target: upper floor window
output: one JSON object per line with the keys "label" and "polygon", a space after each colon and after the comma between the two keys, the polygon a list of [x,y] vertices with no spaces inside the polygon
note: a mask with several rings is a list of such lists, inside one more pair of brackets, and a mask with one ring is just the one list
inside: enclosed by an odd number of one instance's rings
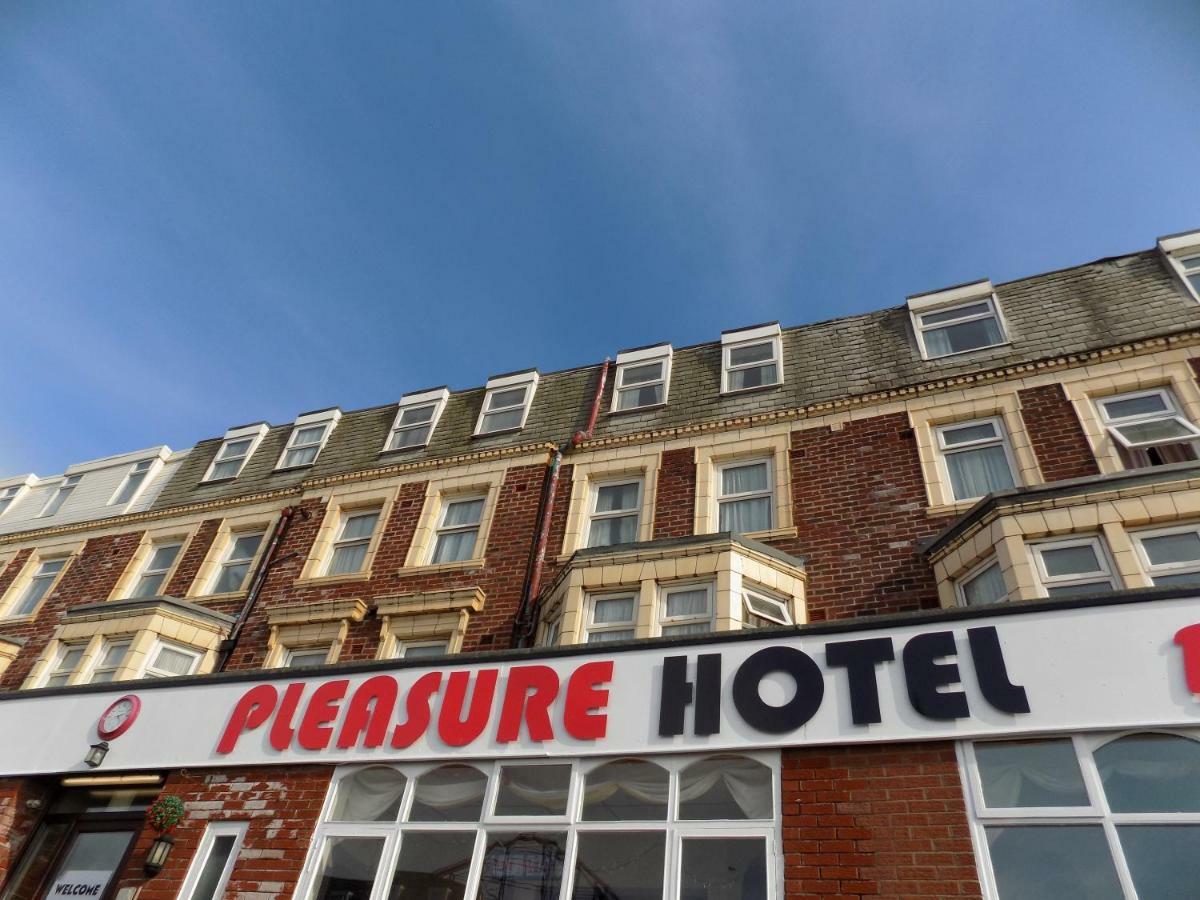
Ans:
{"label": "upper floor window", "polygon": [[66,477],[55,490],[39,514],[42,517],[54,515],[61,509],[81,481],[82,475],[77,474]]}
{"label": "upper floor window", "polygon": [[617,355],[617,366],[612,405],[613,412],[632,410],[660,405],[667,401],[672,357],[672,349],[670,343],[631,351],[623,351]]}
{"label": "upper floor window", "polygon": [[977,606],[988,605],[1002,601],[1007,598],[1007,591],[1001,569],[998,563],[993,559],[969,573],[956,583],[956,590],[960,603],[965,606]]}
{"label": "upper floor window", "polygon": [[768,325],[722,333],[723,378],[721,391],[729,393],[782,384],[782,358],[781,331],[777,322]]}
{"label": "upper floor window", "polygon": [[1035,543],[1031,545],[1038,575],[1045,595],[1050,598],[1103,593],[1118,589],[1116,577],[1107,552],[1100,538],[1093,536]]}
{"label": "upper floor window", "polygon": [[67,564],[67,556],[40,560],[35,571],[8,615],[12,617],[31,615],[40,605],[52,588]]}
{"label": "upper floor window", "polygon": [[768,627],[778,625],[794,625],[794,620],[790,603],[786,600],[759,589],[745,588],[743,592],[743,628]]}
{"label": "upper floor window", "polygon": [[220,564],[210,592],[215,594],[237,592],[243,589],[253,561],[264,537],[263,532],[233,534]]}
{"label": "upper floor window", "polygon": [[1178,258],[1178,263],[1181,274],[1195,295],[1200,298],[1200,251],[1192,255],[1188,255]]}
{"label": "upper floor window", "polygon": [[384,449],[390,451],[424,447],[430,440],[448,400],[449,393],[446,388],[406,395],[401,401],[390,434]]}
{"label": "upper floor window", "polygon": [[331,649],[331,645],[324,645],[303,648],[289,649],[284,653],[282,668],[302,668],[326,665]]}
{"label": "upper floor window", "polygon": [[1132,535],[1139,552],[1144,569],[1151,577],[1155,586],[1200,583],[1200,526],[1189,526],[1140,532]]}
{"label": "upper floor window", "polygon": [[1191,232],[1158,239],[1158,245],[1169,264],[1179,276],[1184,286],[1196,300],[1200,300],[1200,232]]}
{"label": "upper floor window", "polygon": [[269,429],[265,423],[258,424],[231,429],[227,432],[204,477],[203,481],[217,481],[235,478],[239,475]]}
{"label": "upper floor window", "polygon": [[147,598],[161,595],[167,577],[175,563],[182,546],[181,540],[151,544],[150,553],[130,595],[131,598]]}
{"label": "upper floor window", "polygon": [[475,434],[482,435],[520,429],[524,427],[540,375],[535,371],[488,379],[484,401],[476,427]]}
{"label": "upper floor window", "polygon": [[979,498],[993,492],[1015,487],[1011,453],[1002,422],[998,417],[940,426],[935,429],[938,450],[944,465],[954,500],[959,501]]}
{"label": "upper floor window", "polygon": [[2,516],[15,501],[25,485],[21,484],[0,489],[0,516]]}
{"label": "upper floor window", "polygon": [[448,639],[436,639],[432,640],[418,640],[397,642],[395,653],[395,658],[411,659],[426,658],[438,658],[448,655],[450,651],[450,643]]}
{"label": "upper floor window", "polygon": [[592,490],[588,547],[600,547],[635,542],[638,538],[638,530],[642,498],[642,481],[638,479],[625,481],[594,484]]}
{"label": "upper floor window", "polygon": [[129,503],[138,493],[149,474],[156,460],[150,459],[139,461],[133,465],[110,502],[110,505],[121,505]]}
{"label": "upper floor window", "polygon": [[1007,339],[992,285],[988,280],[908,298],[908,305],[922,357],[926,359],[934,359],[991,347],[1004,343]]}
{"label": "upper floor window", "polygon": [[465,561],[475,558],[482,516],[486,498],[481,496],[444,499],[432,555],[431,563],[436,564]]}
{"label": "upper floor window", "polygon": [[131,640],[104,641],[98,661],[93,667],[89,679],[89,683],[106,683],[114,681],[117,672],[123,666],[131,645]]}
{"label": "upper floor window", "polygon": [[770,458],[752,461],[736,461],[717,466],[718,498],[718,531],[749,533],[770,530],[773,526],[774,497],[772,465]]}
{"label": "upper floor window", "polygon": [[307,414],[297,419],[285,448],[276,468],[281,469],[299,468],[313,464],[316,460],[341,416],[340,410],[333,409]]}
{"label": "upper floor window", "polygon": [[160,641],[152,653],[150,662],[145,671],[145,677],[159,678],[183,676],[193,674],[199,666],[202,656],[199,651],[179,645]]}
{"label": "upper floor window", "polygon": [[587,601],[587,617],[585,625],[585,642],[590,643],[629,640],[635,638],[638,601],[638,594],[629,594],[588,596]]}
{"label": "upper floor window", "polygon": [[658,613],[659,630],[662,636],[676,636],[711,632],[713,628],[714,607],[712,584],[691,584],[689,585],[664,587],[661,592]]}
{"label": "upper floor window", "polygon": [[370,544],[380,517],[380,510],[374,509],[342,512],[338,534],[334,542],[326,575],[352,574],[360,572],[364,569]]}
{"label": "upper floor window", "polygon": [[1200,430],[1183,415],[1171,391],[1161,388],[1112,396],[1098,400],[1102,420],[1106,429],[1118,446],[1118,452],[1127,468],[1138,468],[1197,459],[1196,442],[1200,437]]}

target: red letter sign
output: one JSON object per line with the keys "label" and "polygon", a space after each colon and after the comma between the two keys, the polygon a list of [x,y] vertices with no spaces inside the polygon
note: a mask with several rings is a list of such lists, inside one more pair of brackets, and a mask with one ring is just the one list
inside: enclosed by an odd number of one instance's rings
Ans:
{"label": "red letter sign", "polygon": [[1200,694],[1200,623],[1183,628],[1177,632],[1174,639],[1175,643],[1181,646],[1183,653],[1186,682],[1189,690],[1195,694]]}
{"label": "red letter sign", "polygon": [[268,684],[261,684],[250,690],[240,699],[231,716],[224,733],[217,746],[217,753],[228,754],[235,748],[238,739],[242,733],[261,726],[267,721],[275,707],[278,697],[275,688]]}

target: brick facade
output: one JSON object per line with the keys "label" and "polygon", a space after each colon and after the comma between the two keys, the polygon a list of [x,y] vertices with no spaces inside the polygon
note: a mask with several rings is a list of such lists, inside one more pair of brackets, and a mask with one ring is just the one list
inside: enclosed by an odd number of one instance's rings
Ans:
{"label": "brick facade", "polygon": [[689,448],[664,451],[658,476],[655,503],[654,538],[658,539],[688,536],[694,531],[696,476],[695,449]]}
{"label": "brick facade", "polygon": [[1022,416],[1044,480],[1053,481],[1099,474],[1099,467],[1074,410],[1061,385],[1053,384],[1018,391]]}

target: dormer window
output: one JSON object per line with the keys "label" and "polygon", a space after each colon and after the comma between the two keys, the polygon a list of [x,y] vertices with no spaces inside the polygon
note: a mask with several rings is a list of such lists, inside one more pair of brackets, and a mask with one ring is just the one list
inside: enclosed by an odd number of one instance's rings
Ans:
{"label": "dormer window", "polygon": [[538,374],[536,370],[488,379],[483,405],[474,433],[478,436],[518,430],[524,427],[538,382]]}
{"label": "dormer window", "polygon": [[215,456],[203,480],[208,481],[217,481],[237,478],[269,429],[265,422],[253,425],[234,428],[226,432],[223,442]]}
{"label": "dormer window", "polygon": [[280,470],[304,467],[314,463],[341,416],[340,410],[332,409],[306,414],[296,420],[286,447],[276,467]]}
{"label": "dormer window", "polygon": [[141,460],[133,465],[111,500],[109,505],[123,505],[129,503],[136,497],[151,471],[157,459]]}
{"label": "dormer window", "polygon": [[612,412],[619,412],[656,406],[666,403],[669,386],[672,357],[672,348],[669,343],[621,352],[617,354],[617,367],[612,405]]}
{"label": "dormer window", "polygon": [[907,302],[923,359],[934,359],[987,348],[1005,343],[1007,338],[991,282],[987,280],[938,292],[910,297]]}
{"label": "dormer window", "polygon": [[420,448],[427,445],[430,440],[448,400],[449,393],[446,387],[404,395],[400,402],[396,417],[383,452]]}
{"label": "dormer window", "polygon": [[49,499],[38,516],[42,517],[52,516],[57,513],[66,502],[83,477],[77,474],[66,477],[60,484]]}
{"label": "dormer window", "polygon": [[0,517],[3,517],[6,512],[14,505],[31,482],[37,480],[32,476],[28,476],[16,484],[11,484],[6,487],[0,488]]}
{"label": "dormer window", "polygon": [[777,322],[766,325],[726,332],[722,334],[723,373],[722,382],[722,393],[732,393],[782,384],[782,360],[781,331]]}
{"label": "dormer window", "polygon": [[1195,300],[1200,301],[1200,230],[1162,238],[1158,242],[1159,249],[1164,255],[1168,263],[1180,278],[1184,286]]}

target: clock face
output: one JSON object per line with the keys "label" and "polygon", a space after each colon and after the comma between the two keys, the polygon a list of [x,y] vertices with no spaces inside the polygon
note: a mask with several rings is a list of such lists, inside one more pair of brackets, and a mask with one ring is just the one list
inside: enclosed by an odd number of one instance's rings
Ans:
{"label": "clock face", "polygon": [[126,695],[110,705],[101,716],[97,728],[99,736],[105,740],[117,737],[124,733],[134,723],[140,709],[140,701],[135,695]]}

